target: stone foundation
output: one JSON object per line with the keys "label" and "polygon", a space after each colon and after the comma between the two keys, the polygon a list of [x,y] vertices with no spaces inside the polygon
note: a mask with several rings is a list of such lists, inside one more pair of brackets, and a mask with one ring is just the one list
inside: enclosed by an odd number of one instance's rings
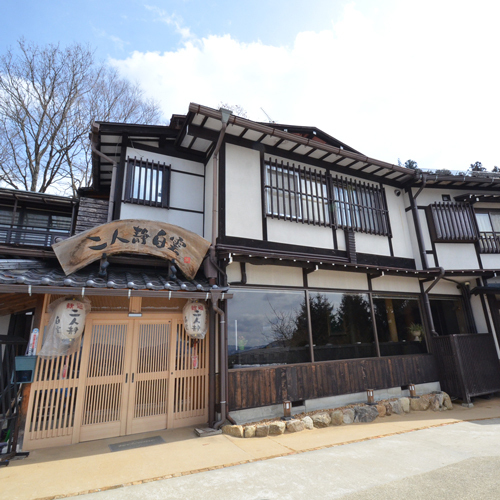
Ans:
{"label": "stone foundation", "polygon": [[414,398],[403,397],[395,399],[380,401],[375,405],[357,404],[344,407],[295,415],[293,419],[286,422],[279,419],[246,425],[226,425],[222,427],[222,433],[230,436],[247,438],[254,437],[264,437],[272,435],[280,435],[286,432],[291,433],[301,432],[306,429],[321,428],[330,426],[349,425],[355,423],[368,423],[380,418],[384,418],[394,414],[402,415],[415,411],[442,411],[454,409],[448,393],[437,391]]}

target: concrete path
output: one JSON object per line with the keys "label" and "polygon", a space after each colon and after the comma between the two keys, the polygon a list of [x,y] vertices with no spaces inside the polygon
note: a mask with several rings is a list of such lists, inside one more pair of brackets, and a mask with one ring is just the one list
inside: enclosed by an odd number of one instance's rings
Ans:
{"label": "concrete path", "polygon": [[338,498],[354,500],[403,498],[407,499],[500,499],[500,419],[495,419],[440,427],[314,451],[207,472],[80,496],[80,500],[149,500],[158,499],[251,500],[334,499]]}
{"label": "concrete path", "polygon": [[[78,444],[70,446],[33,451],[27,459],[12,462],[8,467],[0,469],[0,499],[17,500],[53,499],[101,491],[87,500],[104,500],[110,498],[141,498],[142,492],[149,498],[235,498],[242,499],[301,498],[335,498],[341,495],[356,494],[364,488],[398,487],[397,481],[413,479],[420,474],[438,473],[447,475],[445,467],[459,467],[463,460],[475,460],[480,465],[479,476],[483,469],[481,461],[484,457],[498,457],[500,448],[500,397],[489,400],[477,400],[474,408],[468,409],[455,405],[454,410],[443,412],[414,412],[401,416],[394,415],[378,419],[374,423],[334,427],[264,438],[240,439],[222,435],[203,438],[195,437],[192,428],[157,432]],[[163,436],[165,444],[111,453],[109,445],[152,436]]]}

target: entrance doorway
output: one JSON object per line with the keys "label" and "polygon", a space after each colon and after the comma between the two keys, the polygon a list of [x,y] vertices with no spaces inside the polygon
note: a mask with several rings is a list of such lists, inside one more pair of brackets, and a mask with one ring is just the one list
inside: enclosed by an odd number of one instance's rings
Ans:
{"label": "entrance doorway", "polygon": [[35,379],[31,391],[25,435],[25,448],[29,450],[38,448],[127,435],[143,432],[205,423],[208,418],[208,339],[194,341],[184,331],[181,314],[146,314],[139,318],[131,318],[124,314],[95,314],[88,315],[81,351],[69,357],[45,361],[38,359]]}

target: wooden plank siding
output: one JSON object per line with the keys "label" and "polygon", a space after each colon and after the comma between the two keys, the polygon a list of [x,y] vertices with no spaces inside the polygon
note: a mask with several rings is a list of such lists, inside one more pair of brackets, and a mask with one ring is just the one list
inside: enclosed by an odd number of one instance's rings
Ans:
{"label": "wooden plank siding", "polygon": [[370,389],[380,389],[432,382],[439,380],[435,357],[429,353],[402,357],[389,357],[334,361],[303,364],[229,370],[228,377],[229,398],[228,402],[230,411],[276,404],[281,404],[284,400],[299,401],[360,392]]}
{"label": "wooden plank siding", "polygon": [[105,200],[81,197],[79,204],[78,213],[76,221],[75,234],[91,229],[99,225],[107,223],[109,202]]}

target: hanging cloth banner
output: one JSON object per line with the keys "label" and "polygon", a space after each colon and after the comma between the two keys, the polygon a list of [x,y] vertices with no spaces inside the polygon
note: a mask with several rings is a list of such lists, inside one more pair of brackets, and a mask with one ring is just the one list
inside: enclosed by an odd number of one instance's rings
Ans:
{"label": "hanging cloth banner", "polygon": [[175,259],[176,265],[188,279],[194,279],[211,243],[198,235],[181,227],[156,221],[125,219],[101,225],[54,244],[53,249],[65,274],[70,274],[101,258],[103,253],[110,255],[122,253],[143,254],[151,255],[170,260]]}

